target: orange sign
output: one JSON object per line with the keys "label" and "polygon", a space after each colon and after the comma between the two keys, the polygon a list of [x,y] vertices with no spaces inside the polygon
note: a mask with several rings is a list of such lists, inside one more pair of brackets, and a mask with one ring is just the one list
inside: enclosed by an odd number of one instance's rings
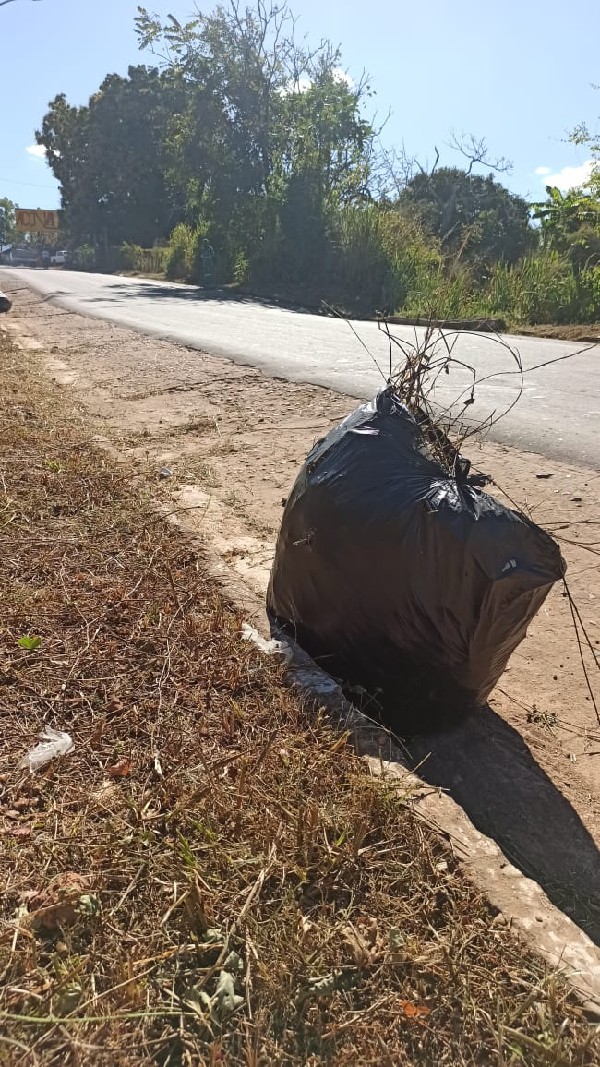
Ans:
{"label": "orange sign", "polygon": [[16,230],[21,233],[50,233],[53,235],[57,233],[59,229],[59,211],[46,211],[38,209],[26,210],[28,209],[16,209]]}

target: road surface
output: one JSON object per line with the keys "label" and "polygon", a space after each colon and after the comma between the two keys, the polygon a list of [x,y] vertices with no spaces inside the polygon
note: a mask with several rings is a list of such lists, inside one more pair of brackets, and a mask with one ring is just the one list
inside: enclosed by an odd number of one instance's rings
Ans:
{"label": "road surface", "polygon": [[[45,299],[73,312],[106,319],[142,332],[260,368],[270,376],[329,387],[359,398],[370,397],[383,383],[389,371],[389,344],[375,322],[352,322],[360,341],[347,323],[336,319],[283,308],[248,298],[234,298],[224,293],[206,295],[194,287],[147,280],[67,271],[15,269],[0,272],[7,290],[26,283]],[[508,409],[523,388],[518,404],[489,432],[492,439],[558,459],[600,469],[600,347],[532,338],[507,337],[502,339],[519,351],[525,373],[522,380],[509,350],[487,335],[460,334],[452,355],[475,369],[477,379],[495,375],[476,387],[476,403],[467,413],[481,419]],[[469,395],[472,372],[455,366],[436,388],[435,399],[439,405],[449,406],[459,394]],[[416,330],[408,327],[393,327],[396,337],[415,343]],[[394,347],[393,364],[403,357],[399,349]],[[550,366],[528,370],[554,360]]]}

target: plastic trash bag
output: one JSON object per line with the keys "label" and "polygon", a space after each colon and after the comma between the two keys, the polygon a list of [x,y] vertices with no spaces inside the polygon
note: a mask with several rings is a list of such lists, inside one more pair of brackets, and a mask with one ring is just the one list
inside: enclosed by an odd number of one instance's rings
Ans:
{"label": "plastic trash bag", "polygon": [[41,768],[53,759],[66,754],[74,748],[74,743],[70,735],[63,731],[57,731],[50,727],[46,727],[40,735],[41,741],[28,752],[18,764],[18,769],[28,768],[32,772]]}
{"label": "plastic trash bag", "polygon": [[508,509],[480,489],[481,480],[469,476],[469,463],[457,456],[453,477],[435,457],[430,440],[410,412],[389,388],[350,415],[311,450],[286,503],[267,595],[267,610],[323,667],[344,680],[384,694],[387,722],[396,730],[414,731],[454,724],[485,702],[552,586],[566,571],[558,546],[548,534],[518,512]]}

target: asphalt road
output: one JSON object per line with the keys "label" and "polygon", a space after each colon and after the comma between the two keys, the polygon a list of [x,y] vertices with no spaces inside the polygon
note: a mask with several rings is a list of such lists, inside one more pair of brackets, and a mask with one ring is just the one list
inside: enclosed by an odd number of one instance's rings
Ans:
{"label": "asphalt road", "polygon": [[[50,301],[76,313],[106,319],[135,330],[258,367],[268,375],[332,388],[359,398],[370,397],[382,385],[390,369],[389,343],[375,323],[354,321],[351,325],[358,335],[343,321],[220,293],[206,295],[194,287],[115,276],[52,270],[13,269],[0,271],[0,287],[11,288],[25,283]],[[481,419],[508,409],[523,390],[516,406],[491,429],[490,438],[557,459],[600,469],[600,347],[531,338],[504,337],[504,341],[519,352],[525,373],[522,378],[508,349],[486,335],[459,334],[452,356],[475,369],[476,379],[485,378],[476,388],[476,404],[468,410],[471,417]],[[454,366],[449,376],[443,375],[434,393],[438,405],[449,406],[462,391],[468,397],[473,376],[470,370]],[[407,327],[393,327],[394,336],[414,344],[417,331]],[[400,350],[393,346],[393,365],[403,357]]]}

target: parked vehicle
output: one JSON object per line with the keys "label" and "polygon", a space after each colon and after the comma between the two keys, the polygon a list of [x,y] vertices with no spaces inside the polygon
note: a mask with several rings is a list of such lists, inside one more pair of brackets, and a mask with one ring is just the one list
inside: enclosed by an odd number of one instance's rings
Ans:
{"label": "parked vehicle", "polygon": [[57,251],[51,255],[51,261],[52,265],[57,266],[62,266],[66,265],[67,259],[67,252],[65,250]]}
{"label": "parked vehicle", "polygon": [[43,265],[43,258],[40,249],[35,247],[23,247],[19,248],[12,248],[8,254],[7,261],[9,265],[16,266],[22,266],[35,268]]}

